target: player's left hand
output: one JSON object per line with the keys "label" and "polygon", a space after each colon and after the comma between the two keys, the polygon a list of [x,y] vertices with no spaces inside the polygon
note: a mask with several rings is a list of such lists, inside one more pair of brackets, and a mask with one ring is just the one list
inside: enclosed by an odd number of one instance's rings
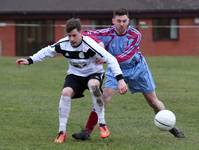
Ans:
{"label": "player's left hand", "polygon": [[122,79],[118,81],[118,90],[120,94],[125,94],[128,90],[128,88],[124,80],[125,79]]}

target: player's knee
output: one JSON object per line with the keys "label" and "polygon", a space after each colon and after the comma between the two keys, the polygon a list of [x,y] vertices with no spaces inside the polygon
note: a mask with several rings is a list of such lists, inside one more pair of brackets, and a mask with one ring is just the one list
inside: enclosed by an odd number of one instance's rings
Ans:
{"label": "player's knee", "polygon": [[104,94],[102,98],[105,104],[107,104],[111,102],[112,97],[110,96],[104,96]]}
{"label": "player's knee", "polygon": [[72,97],[73,93],[73,89],[69,87],[67,87],[63,89],[61,93],[61,95],[66,96]]}
{"label": "player's knee", "polygon": [[112,97],[112,92],[110,91],[104,90],[103,93],[103,97],[102,97],[104,102],[106,103],[104,104],[107,104],[111,101]]}
{"label": "player's knee", "polygon": [[100,82],[99,81],[95,79],[92,79],[88,81],[88,85],[89,89],[92,89],[94,87],[99,87],[100,86]]}

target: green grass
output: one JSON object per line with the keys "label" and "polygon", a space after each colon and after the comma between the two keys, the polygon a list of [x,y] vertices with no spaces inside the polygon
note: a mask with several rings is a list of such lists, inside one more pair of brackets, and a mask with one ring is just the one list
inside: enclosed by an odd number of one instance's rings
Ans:
{"label": "green grass", "polygon": [[112,133],[110,138],[103,140],[99,138],[97,127],[93,134],[91,140],[87,141],[76,141],[71,138],[72,133],[78,131],[82,128],[91,109],[91,99],[88,92],[85,93],[85,97],[78,100],[74,100],[72,104],[72,109],[69,120],[68,131],[69,137],[66,143],[59,145],[52,143],[57,133],[58,125],[58,103],[61,90],[65,75],[66,63],[64,59],[60,57],[53,59],[49,59],[43,62],[35,64],[31,66],[23,66],[19,68],[15,65],[16,58],[2,57],[0,59],[0,133],[0,150],[78,150],[167,150],[199,150],[199,125],[198,109],[199,103],[199,90],[198,86],[199,82],[199,68],[198,70],[199,61],[199,57],[148,57],[147,59],[157,85],[157,95],[165,104],[167,108],[175,112],[177,117],[177,126],[183,129],[186,135],[186,139],[177,139],[173,137],[167,132],[160,131],[154,126],[153,121],[154,114],[152,110],[147,104],[141,94],[127,94],[123,96],[115,96],[107,109],[106,115],[106,119]]}

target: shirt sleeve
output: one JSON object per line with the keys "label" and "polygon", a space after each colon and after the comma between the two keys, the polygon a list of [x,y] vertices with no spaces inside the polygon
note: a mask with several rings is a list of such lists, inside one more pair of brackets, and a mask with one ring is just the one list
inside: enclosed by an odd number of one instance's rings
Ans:
{"label": "shirt sleeve", "polygon": [[43,48],[36,53],[32,56],[30,56],[29,60],[28,58],[29,63],[33,63],[42,61],[46,58],[49,57],[53,57],[57,55],[57,52],[55,50],[55,46],[48,46],[44,48]]}

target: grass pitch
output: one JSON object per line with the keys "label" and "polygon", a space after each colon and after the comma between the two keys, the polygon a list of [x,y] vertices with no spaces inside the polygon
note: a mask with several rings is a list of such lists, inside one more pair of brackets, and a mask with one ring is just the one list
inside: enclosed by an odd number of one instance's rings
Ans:
{"label": "grass pitch", "polygon": [[1,57],[0,60],[0,133],[0,150],[78,150],[167,150],[199,150],[199,119],[198,115],[199,111],[199,90],[198,86],[199,82],[199,68],[198,70],[199,61],[199,57],[148,57],[147,59],[157,85],[157,95],[165,104],[167,108],[171,110],[176,114],[177,120],[177,126],[185,131],[186,139],[177,139],[167,132],[160,131],[154,126],[153,121],[154,114],[151,108],[150,108],[141,94],[136,94],[132,95],[128,92],[125,96],[116,95],[108,106],[106,114],[106,119],[112,134],[109,138],[104,140],[99,138],[97,127],[92,135],[91,140],[87,141],[76,141],[72,139],[71,134],[81,130],[91,109],[91,99],[88,92],[85,92],[85,97],[72,102],[72,109],[69,120],[68,129],[68,139],[66,143],[59,145],[52,143],[57,133],[58,125],[58,106],[60,93],[66,73],[66,63],[64,58],[60,57],[49,59],[43,62],[28,66],[23,66],[19,68],[15,65],[16,58]]}

